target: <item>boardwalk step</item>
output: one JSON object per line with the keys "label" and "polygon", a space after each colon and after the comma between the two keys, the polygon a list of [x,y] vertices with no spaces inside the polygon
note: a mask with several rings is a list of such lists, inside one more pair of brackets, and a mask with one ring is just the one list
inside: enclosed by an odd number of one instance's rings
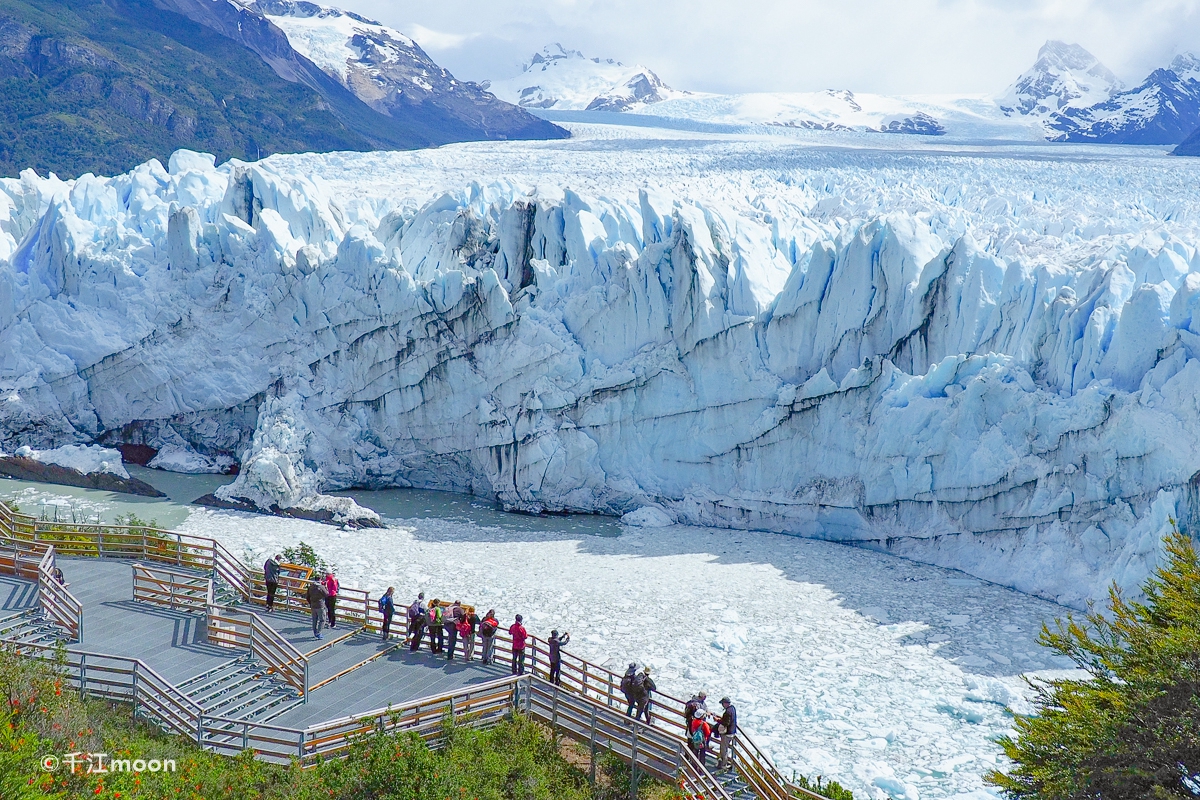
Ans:
{"label": "boardwalk step", "polygon": [[49,645],[66,640],[66,632],[46,619],[38,611],[29,611],[0,621],[0,640],[15,644],[32,644]]}
{"label": "boardwalk step", "polygon": [[180,683],[176,687],[189,694],[194,694],[202,692],[210,686],[216,684],[234,674],[242,672],[253,660],[248,654],[239,658],[231,660],[205,672],[192,677]]}

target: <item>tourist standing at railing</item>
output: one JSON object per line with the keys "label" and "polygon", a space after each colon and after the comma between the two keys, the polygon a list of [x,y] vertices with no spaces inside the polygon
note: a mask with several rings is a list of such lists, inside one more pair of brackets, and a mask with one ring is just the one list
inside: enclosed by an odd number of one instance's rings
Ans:
{"label": "tourist standing at railing", "polygon": [[526,628],[522,625],[523,619],[522,615],[516,614],[514,624],[508,629],[512,640],[512,675],[524,675],[526,655],[525,651],[528,635]]}
{"label": "tourist standing at railing", "polygon": [[277,591],[280,572],[280,564],[281,556],[277,554],[266,561],[264,565],[264,579],[266,587],[266,606],[267,612],[272,612]]}
{"label": "tourist standing at railing", "polygon": [[684,718],[685,728],[690,732],[690,725],[693,719],[698,716],[707,716],[709,712],[706,702],[707,695],[705,691],[701,690],[686,703],[684,709]]}
{"label": "tourist standing at railing", "polygon": [[325,601],[326,608],[328,613],[328,624],[331,629],[336,628],[336,603],[340,585],[332,571],[326,571],[323,583],[327,593]]}
{"label": "tourist standing at railing", "polygon": [[424,603],[424,593],[420,592],[417,599],[407,608],[407,619],[408,623],[407,634],[407,640],[410,646],[410,650],[414,652],[419,648],[420,639],[422,638],[427,610]]}
{"label": "tourist standing at railing", "polygon": [[464,639],[464,660],[470,662],[474,655],[476,635],[477,630],[480,624],[480,619],[473,609],[466,613],[462,622],[463,627],[460,628],[460,633]]}
{"label": "tourist standing at railing", "polygon": [[380,612],[383,619],[381,641],[386,642],[389,638],[391,623],[395,612],[394,597],[394,587],[389,587],[384,595],[380,598],[378,603]]}
{"label": "tourist standing at railing", "polygon": [[444,648],[444,630],[442,624],[443,610],[440,606],[440,600],[435,598],[430,603],[427,614],[427,626],[429,630],[430,644],[431,653],[441,653]]}
{"label": "tourist standing at railing", "polygon": [[637,676],[637,663],[631,662],[620,682],[619,687],[626,699],[627,703],[627,716],[632,717],[637,706],[637,700],[634,688],[634,682]]}
{"label": "tourist standing at railing", "polygon": [[640,684],[635,678],[635,687],[638,705],[635,718],[639,719],[643,718],[647,724],[651,723],[650,711],[652,703],[652,694],[657,688],[655,683],[651,677],[651,667],[647,665],[642,670]]}
{"label": "tourist standing at railing", "polygon": [[549,679],[552,684],[560,685],[561,681],[562,648],[569,644],[570,638],[569,632],[565,632],[560,636],[557,630],[552,630],[548,643],[549,655]]}
{"label": "tourist standing at railing", "polygon": [[482,661],[484,665],[489,665],[494,661],[495,643],[495,637],[499,628],[499,623],[496,617],[494,609],[490,609],[486,614],[480,625],[480,634],[482,638]]}
{"label": "tourist standing at railing", "polygon": [[720,739],[720,745],[717,769],[732,769],[734,740],[737,733],[737,713],[736,709],[729,697],[724,697],[719,701],[723,711],[717,724],[716,731]]}
{"label": "tourist standing at railing", "polygon": [[444,614],[443,625],[447,640],[447,661],[453,660],[456,649],[459,632],[458,625],[465,613],[460,601],[456,600]]}
{"label": "tourist standing at railing", "polygon": [[704,713],[695,715],[689,724],[688,737],[688,745],[699,761],[701,765],[707,766],[706,762],[709,744],[712,733],[712,727],[708,720],[710,714]]}
{"label": "tourist standing at railing", "polygon": [[324,625],[327,610],[325,604],[327,593],[325,588],[320,581],[311,581],[306,592],[306,598],[310,606],[311,612],[313,634],[316,639],[322,639],[321,632]]}

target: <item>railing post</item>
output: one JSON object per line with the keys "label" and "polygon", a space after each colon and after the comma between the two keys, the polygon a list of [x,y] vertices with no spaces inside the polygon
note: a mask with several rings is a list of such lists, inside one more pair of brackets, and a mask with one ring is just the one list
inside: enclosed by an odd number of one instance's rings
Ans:
{"label": "railing post", "polygon": [[630,795],[630,800],[637,800],[638,793],[639,773],[637,761],[638,749],[638,724],[636,721],[633,726],[633,733],[631,755],[631,772]]}
{"label": "railing post", "polygon": [[136,720],[138,708],[138,669],[140,662],[135,660],[133,665],[132,684],[132,717]]}
{"label": "railing post", "polygon": [[247,722],[243,722],[243,751],[249,749],[248,724]]}
{"label": "railing post", "polygon": [[596,729],[596,708],[593,704],[590,708],[589,738],[590,748],[589,781],[593,785],[595,784],[596,774],[596,758],[597,752]]}
{"label": "railing post", "polygon": [[551,717],[550,726],[553,734],[557,723],[557,716],[559,700],[559,687],[555,684],[552,700]]}
{"label": "railing post", "polygon": [[302,762],[305,755],[305,741],[306,735],[304,731],[301,731],[299,736],[298,745],[298,757]]}
{"label": "railing post", "polygon": [[142,558],[148,558],[147,553],[147,542],[146,531],[144,527],[141,531],[141,550]]}
{"label": "railing post", "polygon": [[80,653],[80,669],[79,688],[81,700],[85,699],[86,683],[86,653]]}

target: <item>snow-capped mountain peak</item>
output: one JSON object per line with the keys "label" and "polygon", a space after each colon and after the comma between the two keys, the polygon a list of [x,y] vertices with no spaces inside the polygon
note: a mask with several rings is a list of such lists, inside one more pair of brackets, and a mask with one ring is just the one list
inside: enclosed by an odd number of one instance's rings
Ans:
{"label": "snow-capped mountain peak", "polygon": [[1033,66],[1019,77],[997,102],[1008,115],[1015,115],[1047,117],[1070,108],[1082,108],[1102,103],[1123,86],[1116,76],[1093,55],[1080,45],[1051,40],[1043,45]]}
{"label": "snow-capped mountain peak", "polygon": [[499,98],[524,107],[561,110],[626,111],[643,108],[647,105],[687,95],[668,86],[650,69],[642,65],[628,66],[613,59],[589,58],[579,51],[566,48],[559,42],[545,47],[523,65],[523,71],[515,77],[492,82],[488,88]]}
{"label": "snow-capped mountain peak", "polygon": [[1200,57],[1189,52],[1178,55],[1174,58],[1169,66],[1169,70],[1174,73],[1181,81],[1196,80],[1200,80]]}
{"label": "snow-capped mountain peak", "polygon": [[260,15],[284,33],[290,46],[376,111],[391,117],[411,119],[417,128],[431,126],[459,131],[462,138],[479,139],[478,129],[506,138],[546,137],[558,138],[566,132],[498,100],[479,84],[457,80],[450,72],[433,61],[413,39],[400,32],[355,13],[300,0],[236,0],[243,7]]}

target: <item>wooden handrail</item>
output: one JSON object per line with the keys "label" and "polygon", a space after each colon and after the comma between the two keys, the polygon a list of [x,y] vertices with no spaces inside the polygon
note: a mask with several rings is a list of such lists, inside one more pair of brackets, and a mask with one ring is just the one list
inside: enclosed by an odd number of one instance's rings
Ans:
{"label": "wooden handrail", "polygon": [[[96,554],[137,557],[139,549],[143,558],[160,562],[195,565],[209,570],[250,601],[261,604],[266,600],[262,576],[231,555],[223,545],[212,539],[135,526],[80,525],[71,523],[42,523],[27,515],[14,514],[0,503],[0,535],[12,548],[12,567],[21,575],[35,572],[27,566],[22,574],[23,555],[40,555],[36,549],[42,540],[53,545],[67,535],[96,536]],[[565,689],[612,709],[625,705],[619,687],[621,674],[563,651],[561,683]],[[743,728],[739,732],[735,758],[740,770],[762,800],[783,800],[797,794],[811,795],[786,780]],[[270,626],[260,620],[261,628],[240,636],[233,617],[218,615],[216,630],[210,613],[210,632],[218,642],[240,647],[245,640],[253,644],[255,633],[261,633],[259,650],[277,663],[270,665],[307,696],[307,688],[301,689],[296,649],[280,637],[291,651],[268,645]],[[371,600],[370,592],[343,587],[339,593],[339,613],[371,630],[379,630],[382,621]],[[670,733],[683,730],[684,700],[657,690],[653,696],[652,728]],[[536,678],[548,677],[548,643],[533,635],[527,644],[527,670]],[[285,590],[303,588],[284,579],[280,582],[284,592],[279,600],[285,609],[308,610],[294,592]],[[497,633],[496,648],[498,657],[512,657],[511,639],[503,629]],[[135,549],[119,543],[133,541],[141,546]],[[8,563],[9,556],[0,554],[0,564]],[[63,546],[74,549],[77,543],[66,541]],[[307,676],[307,660],[303,660],[304,672]],[[106,537],[115,541],[105,547]],[[220,625],[233,626],[222,631]]]}

